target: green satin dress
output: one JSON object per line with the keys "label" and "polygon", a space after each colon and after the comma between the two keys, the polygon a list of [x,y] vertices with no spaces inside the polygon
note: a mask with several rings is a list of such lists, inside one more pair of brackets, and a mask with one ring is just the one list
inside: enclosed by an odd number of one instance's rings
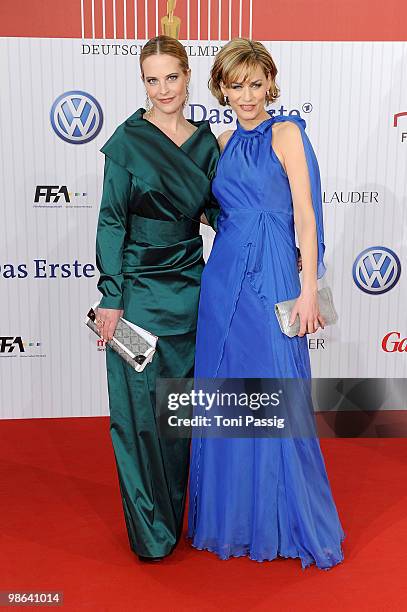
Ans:
{"label": "green satin dress", "polygon": [[117,467],[125,518],[131,549],[143,557],[162,557],[171,552],[181,534],[187,484],[189,456],[189,440],[159,437],[155,419],[155,390],[157,378],[180,378],[193,376],[196,327],[201,273],[204,265],[199,223],[200,213],[204,213],[214,228],[219,210],[211,195],[211,185],[219,155],[218,145],[207,122],[191,122],[197,129],[180,148],[161,131],[143,118],[144,109],[139,109],[118,128],[101,150],[105,155],[104,184],[97,233],[96,255],[100,278],[98,287],[103,296],[100,305],[104,308],[124,309],[125,318],[159,336],[157,351],[152,362],[139,374],[108,347],[106,355],[110,414],[110,429]]}

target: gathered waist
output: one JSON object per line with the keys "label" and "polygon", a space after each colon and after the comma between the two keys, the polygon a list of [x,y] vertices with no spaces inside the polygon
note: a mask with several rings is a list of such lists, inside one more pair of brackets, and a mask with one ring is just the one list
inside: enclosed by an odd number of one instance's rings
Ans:
{"label": "gathered waist", "polygon": [[176,221],[167,221],[139,216],[134,214],[131,218],[130,226],[128,229],[128,235],[130,242],[141,243],[146,243],[153,246],[170,246],[182,241],[189,240],[199,236],[200,223],[191,219],[184,219]]}
{"label": "gathered waist", "polygon": [[278,211],[267,209],[262,209],[234,208],[227,211],[222,210],[218,223],[218,236],[234,242],[238,245],[242,243],[246,244],[250,242],[261,242],[276,235],[276,232],[283,235],[284,243],[288,242],[290,243],[295,241],[294,223],[294,217],[291,211]]}
{"label": "gathered waist", "polygon": [[233,214],[263,215],[266,214],[278,216],[278,215],[282,215],[290,217],[294,216],[293,215],[293,209],[287,210],[265,209],[245,207],[239,208],[233,207],[226,210],[221,208],[221,215],[225,217],[233,216]]}

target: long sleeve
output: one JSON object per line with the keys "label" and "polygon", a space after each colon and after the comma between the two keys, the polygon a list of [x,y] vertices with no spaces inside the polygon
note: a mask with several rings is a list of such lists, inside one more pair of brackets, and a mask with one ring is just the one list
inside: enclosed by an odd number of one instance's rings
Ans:
{"label": "long sleeve", "polygon": [[212,147],[210,148],[211,158],[209,162],[207,171],[208,177],[211,182],[211,189],[209,201],[207,203],[204,208],[204,212],[207,219],[212,228],[217,231],[218,218],[221,211],[219,204],[212,191],[212,184],[215,174],[220,152],[218,142],[211,132]]}
{"label": "long sleeve", "polygon": [[210,201],[204,209],[204,213],[209,223],[214,230],[217,231],[217,223],[220,212],[220,208],[218,203],[216,199],[212,193]]}
{"label": "long sleeve", "polygon": [[122,269],[123,251],[125,243],[128,208],[131,192],[131,176],[128,171],[106,157],[105,164],[103,190],[98,223],[96,241],[96,264],[100,274],[98,288],[102,295],[100,308],[123,309],[123,280]]}

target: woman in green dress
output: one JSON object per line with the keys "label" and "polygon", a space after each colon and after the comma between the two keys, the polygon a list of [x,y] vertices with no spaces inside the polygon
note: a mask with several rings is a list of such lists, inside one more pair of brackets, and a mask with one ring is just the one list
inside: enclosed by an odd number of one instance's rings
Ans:
{"label": "woman in green dress", "polygon": [[120,125],[101,150],[105,155],[104,183],[97,233],[97,265],[100,272],[98,287],[103,296],[97,312],[97,323],[104,340],[111,339],[120,315],[160,337],[152,363],[139,374],[107,347],[107,367],[111,433],[130,547],[144,561],[159,559],[171,553],[181,533],[188,477],[189,439],[171,439],[159,436],[155,416],[156,382],[158,378],[193,378],[196,325],[201,273],[204,265],[199,223],[202,212],[214,227],[219,210],[211,198],[211,180],[214,175],[219,153],[217,142],[207,122],[187,121],[183,115],[190,76],[187,56],[183,46],[176,39],[160,36],[148,41],[140,56],[141,74],[152,109],[140,109]]}

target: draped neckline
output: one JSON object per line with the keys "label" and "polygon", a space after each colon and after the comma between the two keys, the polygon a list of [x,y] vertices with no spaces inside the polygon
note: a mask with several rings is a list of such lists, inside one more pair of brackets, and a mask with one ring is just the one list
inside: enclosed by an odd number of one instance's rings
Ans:
{"label": "draped neckline", "polygon": [[210,179],[208,175],[208,164],[216,164],[218,153],[216,142],[207,121],[196,122],[197,128],[182,148],[177,145],[158,128],[142,118],[145,110],[140,108],[121,124],[101,149],[102,153],[116,163],[124,168],[142,183],[148,185],[149,189],[160,194],[169,201],[185,216],[194,219],[200,208],[204,208],[210,197]]}
{"label": "draped neckline", "polygon": [[180,145],[178,145],[162,130],[157,126],[143,117],[146,112],[145,108],[140,108],[135,114],[135,118],[151,126],[153,130],[155,130],[161,134],[163,138],[167,140],[179,149],[183,150],[186,145],[189,144],[200,130],[200,128],[207,122],[203,121],[197,122],[187,119],[188,123],[196,127],[195,131]]}
{"label": "draped neckline", "polygon": [[250,137],[254,136],[259,133],[262,134],[271,126],[274,121],[274,117],[270,115],[269,118],[265,119],[252,129],[248,130],[243,127],[237,118],[236,122],[236,126],[238,134],[244,137]]}

